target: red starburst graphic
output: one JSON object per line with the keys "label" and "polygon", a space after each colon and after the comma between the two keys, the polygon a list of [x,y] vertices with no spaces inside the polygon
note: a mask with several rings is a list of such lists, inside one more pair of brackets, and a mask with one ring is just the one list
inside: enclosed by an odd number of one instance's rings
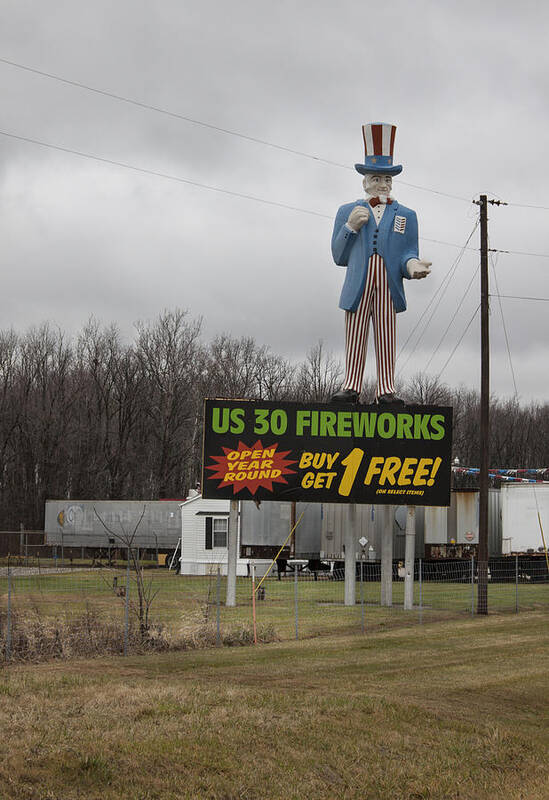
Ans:
{"label": "red starburst graphic", "polygon": [[237,449],[223,448],[224,456],[211,456],[215,464],[205,468],[212,471],[211,478],[221,480],[217,488],[221,488],[232,485],[234,495],[246,488],[254,495],[259,487],[263,487],[269,491],[273,492],[273,483],[287,483],[285,475],[294,474],[295,470],[289,469],[289,465],[296,463],[295,459],[290,461],[286,458],[292,451],[277,452],[278,442],[265,448],[259,439],[253,446],[249,446],[240,441]]}

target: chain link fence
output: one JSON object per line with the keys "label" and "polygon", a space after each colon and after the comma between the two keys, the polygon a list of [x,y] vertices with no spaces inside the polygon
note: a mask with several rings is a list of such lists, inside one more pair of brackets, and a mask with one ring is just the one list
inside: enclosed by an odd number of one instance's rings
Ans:
{"label": "chain link fence", "polygon": [[[271,573],[266,577],[238,577],[236,585],[236,606],[225,605],[227,585],[220,567],[213,564],[209,576],[183,576],[169,570],[141,563],[133,554],[129,561],[92,566],[60,566],[51,561],[46,565],[26,566],[18,559],[0,567],[0,655],[5,660],[33,660],[228,645],[377,630],[475,614],[477,595],[477,566],[475,561],[439,562],[417,560],[414,565],[413,607],[405,608],[404,569],[395,561],[391,582],[382,584],[380,563],[358,562],[352,596],[346,598],[344,571],[308,572],[296,564],[294,569],[281,574]],[[517,612],[539,608],[549,611],[549,569],[544,559],[513,557],[491,560],[489,569],[488,612]]]}

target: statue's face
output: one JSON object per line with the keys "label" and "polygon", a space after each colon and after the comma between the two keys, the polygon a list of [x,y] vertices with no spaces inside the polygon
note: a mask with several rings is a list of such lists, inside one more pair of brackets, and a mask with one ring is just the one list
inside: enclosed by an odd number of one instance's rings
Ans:
{"label": "statue's face", "polygon": [[363,180],[363,185],[366,193],[373,196],[382,195],[389,195],[392,188],[392,178],[390,175],[366,174]]}

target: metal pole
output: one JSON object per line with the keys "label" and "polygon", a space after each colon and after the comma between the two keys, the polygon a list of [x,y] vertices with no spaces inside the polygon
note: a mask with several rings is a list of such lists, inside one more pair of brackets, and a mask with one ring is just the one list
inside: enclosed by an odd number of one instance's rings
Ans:
{"label": "metal pole", "polygon": [[422,560],[420,557],[418,568],[419,593],[419,619],[420,625],[422,622],[423,598],[423,589]]}
{"label": "metal pole", "polygon": [[391,607],[392,605],[392,572],[393,550],[392,506],[383,506],[383,513],[382,517],[383,527],[381,534],[381,605]]}
{"label": "metal pole", "polygon": [[364,578],[363,574],[364,570],[364,549],[362,553],[360,565],[360,589],[361,611],[361,617],[362,633],[365,633],[365,621],[364,598]]}
{"label": "metal pole", "polygon": [[297,564],[294,564],[294,595],[295,617],[295,635],[296,641],[298,638],[298,571]]}
{"label": "metal pole", "polygon": [[256,602],[255,579],[255,564],[251,564],[252,592],[252,609],[253,625],[254,645],[257,645],[257,636],[256,613]]}
{"label": "metal pole", "polygon": [[414,506],[408,506],[407,513],[405,537],[405,574],[404,597],[404,610],[413,610],[414,578],[415,539],[416,531],[416,520],[415,516],[416,510]]}
{"label": "metal pole", "polygon": [[231,500],[228,531],[228,552],[227,575],[226,606],[231,607],[236,606],[236,580],[238,549],[238,500]]}
{"label": "metal pole", "polygon": [[11,616],[11,572],[10,568],[9,555],[8,557],[8,593],[7,616],[6,646],[5,655],[6,660],[9,660],[11,656],[11,623],[12,625]]}
{"label": "metal pole", "polygon": [[518,593],[519,571],[519,560],[518,553],[515,557],[515,589],[516,587],[515,596],[515,612],[518,613],[519,611],[519,597]]}
{"label": "metal pole", "polygon": [[480,410],[480,447],[479,504],[479,528],[477,610],[478,614],[486,615],[488,611],[488,492],[489,479],[488,475],[489,465],[489,394],[490,390],[489,361],[489,295],[488,272],[488,234],[487,195],[480,195],[481,292],[481,387]]}
{"label": "metal pole", "polygon": [[216,646],[221,646],[220,620],[220,602],[221,580],[221,574],[219,565],[218,564],[217,571],[216,601]]}
{"label": "metal pole", "polygon": [[128,656],[129,630],[129,607],[130,585],[130,551],[127,547],[127,561],[126,578],[125,601],[125,612],[124,635],[124,656]]}
{"label": "metal pole", "polygon": [[292,533],[290,541],[290,556],[294,558],[296,557],[296,502],[292,500],[291,505],[291,510],[290,529]]}
{"label": "metal pole", "polygon": [[345,545],[345,571],[344,602],[345,606],[354,606],[356,601],[356,560],[357,524],[357,515],[356,504],[352,503],[348,505],[347,524],[344,537]]}
{"label": "metal pole", "polygon": [[473,617],[474,613],[474,594],[475,596],[474,589],[474,556],[472,556],[471,559],[471,614]]}

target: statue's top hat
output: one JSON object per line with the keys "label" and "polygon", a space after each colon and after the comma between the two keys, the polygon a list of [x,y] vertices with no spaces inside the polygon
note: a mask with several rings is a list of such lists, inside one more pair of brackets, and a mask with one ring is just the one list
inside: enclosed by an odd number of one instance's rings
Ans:
{"label": "statue's top hat", "polygon": [[398,175],[402,170],[402,165],[393,165],[393,154],[396,126],[385,123],[370,123],[362,126],[365,151],[365,159],[364,164],[355,164],[355,169],[362,174],[377,174]]}

